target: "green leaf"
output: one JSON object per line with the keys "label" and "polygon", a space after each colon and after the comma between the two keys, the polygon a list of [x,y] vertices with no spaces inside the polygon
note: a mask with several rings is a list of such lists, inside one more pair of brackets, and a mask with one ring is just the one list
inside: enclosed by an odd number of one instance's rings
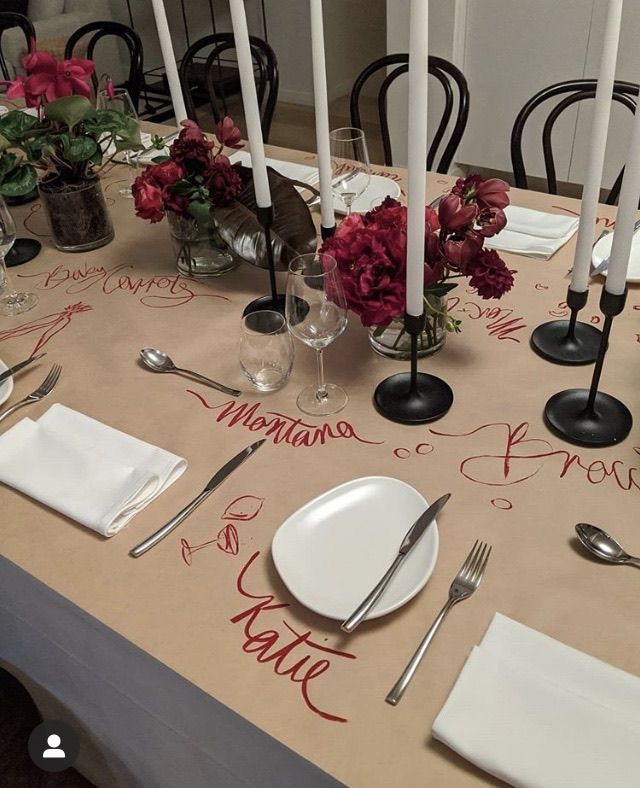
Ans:
{"label": "green leaf", "polygon": [[93,138],[88,136],[83,136],[72,139],[69,144],[65,147],[64,154],[64,158],[70,162],[81,162],[90,160],[94,155],[98,148],[97,144]]}
{"label": "green leaf", "polygon": [[64,97],[48,103],[45,107],[45,118],[50,121],[62,123],[66,125],[69,129],[73,129],[78,123],[91,116],[95,112],[90,102],[85,96],[73,95]]}
{"label": "green leaf", "polygon": [[15,168],[17,162],[17,158],[14,154],[6,152],[0,159],[0,181],[4,180],[7,175]]}
{"label": "green leaf", "polygon": [[0,151],[4,151],[11,146],[11,144],[7,138],[1,134],[0,135]]}
{"label": "green leaf", "polygon": [[33,167],[28,164],[23,164],[15,169],[11,174],[11,178],[4,181],[0,186],[0,195],[7,197],[16,197],[28,194],[36,188],[37,182],[37,176]]}
{"label": "green leaf", "polygon": [[188,210],[189,214],[201,225],[205,225],[209,223],[211,216],[211,203],[198,201],[198,200],[189,202]]}
{"label": "green leaf", "polygon": [[425,288],[424,292],[425,296],[430,295],[437,297],[442,297],[459,285],[457,282],[451,283],[443,282],[441,283],[435,284],[427,288]]}
{"label": "green leaf", "polygon": [[22,111],[13,110],[0,119],[0,134],[13,145],[24,135],[34,128],[39,122],[37,118]]}

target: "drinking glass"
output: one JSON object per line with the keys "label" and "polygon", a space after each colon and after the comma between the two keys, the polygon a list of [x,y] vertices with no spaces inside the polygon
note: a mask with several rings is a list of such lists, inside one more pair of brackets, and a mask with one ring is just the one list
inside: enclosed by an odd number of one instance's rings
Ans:
{"label": "drinking glass", "polygon": [[[9,279],[4,257],[12,247],[16,237],[16,231],[14,222],[4,200],[0,196],[0,296],[0,315],[14,316],[30,310],[39,302],[36,294],[24,292],[17,292],[14,288],[10,288]],[[9,295],[3,294],[10,289]]]}
{"label": "drinking glass", "polygon": [[346,127],[330,131],[330,140],[332,175],[332,187],[334,195],[340,198],[347,208],[347,216],[351,213],[353,203],[365,191],[369,184],[371,176],[369,157],[364,130],[356,128]]}
{"label": "drinking glass", "polygon": [[324,381],[323,350],[344,332],[347,324],[347,311],[345,297],[336,261],[332,256],[318,253],[301,255],[293,259],[289,265],[286,295],[286,315],[289,328],[294,337],[315,350],[317,355],[318,384],[302,390],[297,399],[297,405],[303,412],[313,416],[323,416],[338,412],[345,406],[348,400],[346,392],[339,386]]}
{"label": "drinking glass", "polygon": [[242,320],[239,353],[241,369],[250,382],[261,392],[276,391],[285,385],[291,373],[294,355],[293,343],[284,317],[279,313],[268,309],[247,314]]}
{"label": "drinking glass", "polygon": [[[138,114],[131,98],[128,92],[125,88],[113,88],[112,90],[102,89],[97,92],[96,105],[97,109],[107,110],[111,109],[138,120]],[[119,193],[127,197],[133,198],[131,186],[137,175],[138,159],[139,154],[126,150],[124,152],[126,164],[132,167],[133,172],[130,184],[120,189]]]}

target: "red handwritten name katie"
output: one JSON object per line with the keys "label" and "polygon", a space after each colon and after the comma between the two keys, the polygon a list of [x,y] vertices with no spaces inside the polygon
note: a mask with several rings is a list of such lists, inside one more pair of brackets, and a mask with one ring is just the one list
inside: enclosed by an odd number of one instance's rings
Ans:
{"label": "red handwritten name katie", "polygon": [[[628,467],[620,458],[607,463],[600,459],[584,460],[579,454],[565,450],[555,450],[550,442],[545,439],[528,437],[530,424],[523,422],[514,427],[505,422],[484,424],[471,431],[462,433],[446,433],[430,429],[432,434],[448,438],[463,438],[489,431],[500,442],[494,453],[473,455],[462,460],[459,467],[460,474],[471,481],[488,486],[508,486],[522,483],[539,473],[547,461],[554,459],[559,461],[555,468],[560,479],[566,478],[570,472],[577,473],[588,483],[594,485],[609,483],[623,491],[640,491],[640,468]],[[640,454],[640,447],[634,447],[635,454]]]}
{"label": "red handwritten name katie", "polygon": [[216,423],[222,423],[229,428],[240,426],[252,432],[262,432],[275,444],[284,443],[294,447],[310,447],[318,444],[323,445],[331,440],[343,439],[354,440],[360,443],[379,446],[384,441],[370,441],[359,436],[352,425],[345,421],[338,421],[333,425],[326,423],[318,426],[306,423],[301,419],[270,411],[262,411],[262,403],[253,404],[231,400],[218,405],[212,405],[201,395],[191,390],[186,392],[196,397],[206,409],[219,411],[216,417]]}
{"label": "red handwritten name katie", "polygon": [[253,594],[246,588],[246,574],[260,554],[258,550],[247,560],[237,579],[236,587],[241,596],[257,602],[229,619],[234,625],[244,621],[243,628],[244,642],[242,648],[245,653],[254,655],[257,663],[270,665],[275,675],[288,677],[292,683],[299,685],[301,695],[307,707],[322,718],[334,722],[347,722],[346,718],[320,708],[311,696],[311,684],[329,671],[337,660],[349,660],[356,659],[354,654],[329,648],[311,640],[311,631],[299,632],[285,620],[280,621],[286,629],[286,633],[268,628],[262,629],[265,614],[289,607],[287,603],[276,602],[273,594]]}

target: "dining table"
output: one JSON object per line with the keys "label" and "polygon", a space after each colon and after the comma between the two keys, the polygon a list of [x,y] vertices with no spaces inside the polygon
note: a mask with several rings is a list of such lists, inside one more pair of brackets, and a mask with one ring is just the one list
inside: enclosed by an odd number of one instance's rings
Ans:
{"label": "dining table", "polygon": [[[38,294],[38,306],[17,318],[0,318],[0,358],[9,366],[39,351],[48,354],[16,376],[10,404],[36,387],[54,362],[63,368],[53,394],[3,422],[4,431],[26,416],[36,420],[55,402],[187,459],[187,471],[115,536],[107,539],[7,486],[0,486],[0,662],[28,688],[44,719],[64,720],[79,733],[81,746],[76,767],[97,786],[421,786],[502,785],[431,736],[431,728],[474,645],[498,612],[632,674],[640,675],[640,576],[636,568],[607,565],[589,557],[574,537],[577,522],[591,522],[614,534],[629,551],[639,553],[640,418],[620,445],[596,449],[571,446],[544,426],[543,405],[559,390],[588,387],[593,367],[550,364],[531,351],[530,334],[540,323],[569,316],[565,301],[576,236],[546,261],[504,252],[516,284],[501,300],[484,300],[464,281],[447,295],[448,314],[461,322],[461,332],[448,335],[442,349],[419,362],[419,369],[443,378],[455,392],[451,410],[437,422],[413,426],[389,422],[376,411],[372,398],[377,384],[409,363],[374,354],[366,330],[352,313],[346,330],[325,352],[326,377],[348,392],[348,405],[336,415],[313,419],[298,410],[295,397],[316,378],[312,351],[298,344],[291,379],[280,391],[261,395],[244,378],[237,358],[242,314],[247,303],[269,291],[268,272],[245,263],[221,277],[196,279],[178,273],[167,221],[151,224],[135,217],[133,201],[118,192],[131,171],[119,163],[102,180],[116,238],[103,248],[69,255],[54,248],[40,200],[11,208],[20,236],[36,237],[44,247],[36,259],[9,272],[18,287]],[[344,633],[339,622],[308,610],[288,591],[274,566],[270,543],[281,524],[304,504],[344,482],[371,476],[396,478],[414,487],[429,503],[448,492],[452,497],[438,518],[439,550],[434,571],[422,591],[401,608]],[[640,289],[631,283],[625,311],[616,319],[600,387],[640,415]],[[384,700],[447,596],[449,585],[476,539],[493,545],[490,560],[478,591],[447,618],[398,706]],[[264,438],[267,442],[175,531],[139,559],[129,552],[197,495],[213,473],[245,446]],[[138,353],[144,346],[162,349],[181,365],[242,391],[236,399],[184,376],[157,374],[143,366]],[[579,199],[511,188],[511,204],[572,217],[580,213]],[[596,277],[580,320],[602,326],[598,304],[603,278]],[[315,166],[314,154],[270,146],[268,157]],[[427,196],[430,201],[453,186],[455,176],[427,173]],[[616,207],[600,205],[594,238],[614,227]],[[374,165],[374,172],[406,189],[406,170]],[[370,547],[364,539],[353,561],[365,561]],[[277,273],[279,289],[285,289],[286,272]],[[385,517],[395,518],[391,500]],[[163,135],[167,127],[146,127]]]}

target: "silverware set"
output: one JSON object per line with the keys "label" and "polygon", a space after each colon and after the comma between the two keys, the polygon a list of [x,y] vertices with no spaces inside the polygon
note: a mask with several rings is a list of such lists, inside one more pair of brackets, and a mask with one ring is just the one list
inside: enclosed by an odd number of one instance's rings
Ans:
{"label": "silverware set", "polygon": [[53,390],[59,379],[62,369],[61,365],[54,364],[50,371],[39,387],[20,401],[0,412],[0,422],[17,410],[23,406],[37,402],[44,398]]}

